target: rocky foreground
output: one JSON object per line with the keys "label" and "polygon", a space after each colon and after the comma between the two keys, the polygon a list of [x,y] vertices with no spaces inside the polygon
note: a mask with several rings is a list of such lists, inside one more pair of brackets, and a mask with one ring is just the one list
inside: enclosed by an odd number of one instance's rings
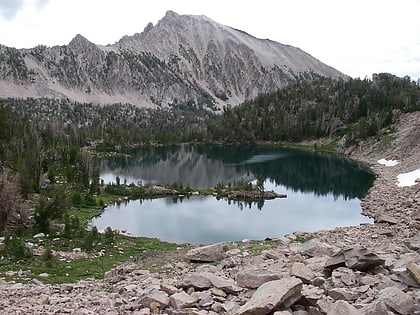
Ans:
{"label": "rocky foreground", "polygon": [[[376,223],[350,227],[340,227],[333,230],[313,233],[296,232],[292,234],[259,242],[246,241],[211,245],[192,249],[185,254],[181,249],[176,253],[158,255],[154,257],[139,257],[106,273],[103,280],[80,281],[74,284],[46,285],[35,279],[27,284],[0,282],[0,313],[5,314],[228,314],[252,314],[301,315],[336,314],[345,315],[420,314],[420,183],[409,187],[396,186],[397,175],[420,168],[420,113],[402,116],[402,124],[391,147],[380,148],[368,143],[363,147],[371,149],[352,152],[353,156],[371,163],[373,169],[379,176],[362,205],[363,213],[373,218]],[[377,164],[379,158],[395,159],[400,162],[395,166],[389,167]]]}

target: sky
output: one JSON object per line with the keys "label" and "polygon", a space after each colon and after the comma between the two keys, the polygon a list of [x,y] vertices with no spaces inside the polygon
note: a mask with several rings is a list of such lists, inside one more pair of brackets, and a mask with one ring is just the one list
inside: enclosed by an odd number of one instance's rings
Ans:
{"label": "sky", "polygon": [[0,44],[18,48],[30,48],[39,45],[67,45],[76,34],[81,34],[93,43],[103,45],[116,43],[123,36],[142,32],[150,21],[155,25],[169,9],[179,14],[204,15],[219,23],[244,31],[258,38],[269,39],[285,44],[298,47],[323,62],[354,78],[370,78],[373,73],[388,72],[401,77],[408,75],[413,80],[420,78],[420,0],[241,0],[211,0],[205,1],[187,0],[29,0],[0,0]]}

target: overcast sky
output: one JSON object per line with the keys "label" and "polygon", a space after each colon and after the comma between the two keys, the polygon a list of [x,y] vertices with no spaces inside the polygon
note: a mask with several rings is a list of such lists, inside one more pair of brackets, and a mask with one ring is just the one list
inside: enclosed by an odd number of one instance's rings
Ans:
{"label": "overcast sky", "polygon": [[6,0],[0,0],[0,44],[18,48],[30,48],[40,44],[51,46],[68,44],[76,34],[81,34],[94,43],[103,45],[115,43],[123,36],[141,32],[149,22],[156,24],[165,14],[167,10],[172,10],[180,14],[205,15],[219,23],[239,29],[259,38],[267,38],[282,43],[298,47],[327,64],[353,77],[363,78],[379,72],[389,72],[399,76],[409,75],[413,79],[420,78],[420,0],[253,0],[210,0],[206,1],[190,0]]}

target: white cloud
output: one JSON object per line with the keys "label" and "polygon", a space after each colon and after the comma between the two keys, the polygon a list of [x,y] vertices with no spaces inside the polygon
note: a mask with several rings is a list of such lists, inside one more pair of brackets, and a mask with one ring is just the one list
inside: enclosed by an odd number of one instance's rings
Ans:
{"label": "white cloud", "polygon": [[6,20],[12,20],[17,14],[21,9],[23,5],[23,0],[2,0],[0,3],[0,15]]}

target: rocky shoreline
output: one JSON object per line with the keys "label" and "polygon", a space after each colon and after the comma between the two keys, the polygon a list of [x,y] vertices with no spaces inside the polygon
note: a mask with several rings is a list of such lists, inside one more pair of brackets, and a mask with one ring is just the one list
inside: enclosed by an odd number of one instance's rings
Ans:
{"label": "rocky shoreline", "polygon": [[[420,184],[402,188],[396,185],[397,175],[420,168],[420,146],[417,142],[420,136],[420,112],[401,116],[401,123],[391,147],[379,149],[370,143],[362,144],[361,149],[351,152],[351,156],[369,163],[378,177],[362,204],[363,214],[373,218],[375,223],[310,233],[298,232],[278,238],[257,242],[247,241],[216,244],[192,249],[187,253],[181,249],[170,254],[158,254],[154,257],[139,257],[106,273],[103,280],[85,280],[72,284],[46,285],[35,279],[26,284],[7,282],[0,280],[0,313],[5,314],[208,314],[256,314],[299,315],[338,314],[343,315],[420,314]],[[399,160],[399,164],[391,167],[380,165],[376,161],[382,158]]]}

